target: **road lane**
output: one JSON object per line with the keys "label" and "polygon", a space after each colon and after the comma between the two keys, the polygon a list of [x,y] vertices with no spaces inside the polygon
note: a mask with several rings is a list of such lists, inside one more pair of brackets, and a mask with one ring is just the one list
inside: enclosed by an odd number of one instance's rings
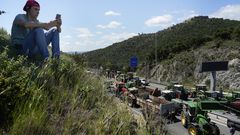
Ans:
{"label": "road lane", "polygon": [[[179,122],[174,123],[170,124],[167,125],[168,132],[172,135],[188,135],[187,129],[182,126],[180,120],[179,116],[178,118]],[[213,122],[217,122],[216,123],[220,130],[220,135],[230,135],[230,130],[226,125],[222,124],[224,122],[214,121],[213,119]],[[240,133],[238,130],[237,132],[236,130],[235,135],[240,135]]]}

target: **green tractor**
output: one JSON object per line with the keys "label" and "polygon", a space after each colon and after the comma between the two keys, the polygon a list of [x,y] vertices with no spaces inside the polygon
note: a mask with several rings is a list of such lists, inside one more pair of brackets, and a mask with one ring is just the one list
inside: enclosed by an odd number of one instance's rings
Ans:
{"label": "green tractor", "polygon": [[184,101],[183,104],[183,108],[181,114],[181,122],[184,127],[188,129],[188,131],[189,135],[220,135],[220,131],[216,124],[213,122],[211,122],[211,121],[207,114],[209,112],[207,111],[218,110],[222,110],[221,101],[211,101],[205,100],[207,101]]}

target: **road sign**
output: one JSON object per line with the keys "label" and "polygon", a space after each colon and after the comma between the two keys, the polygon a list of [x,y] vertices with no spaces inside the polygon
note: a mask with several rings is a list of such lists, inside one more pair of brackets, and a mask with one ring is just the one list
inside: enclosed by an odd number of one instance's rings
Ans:
{"label": "road sign", "polygon": [[138,63],[138,60],[136,56],[132,56],[130,59],[130,67],[134,67],[133,68],[137,67]]}
{"label": "road sign", "polygon": [[200,72],[204,72],[219,71],[224,71],[228,70],[228,61],[219,61],[217,62],[203,62],[201,66]]}

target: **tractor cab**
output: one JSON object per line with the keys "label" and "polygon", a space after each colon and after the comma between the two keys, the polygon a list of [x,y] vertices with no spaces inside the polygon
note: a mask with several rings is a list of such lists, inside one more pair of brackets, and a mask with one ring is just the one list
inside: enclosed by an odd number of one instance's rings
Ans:
{"label": "tractor cab", "polygon": [[161,92],[161,96],[165,98],[166,100],[171,101],[172,100],[174,95],[173,91],[169,90],[162,90]]}
{"label": "tractor cab", "polygon": [[177,99],[178,98],[179,98],[183,100],[188,100],[188,91],[182,86],[184,85],[176,84],[172,87],[174,88],[172,90],[175,94]]}
{"label": "tractor cab", "polygon": [[184,85],[176,84],[173,86],[173,91],[177,91],[182,92],[185,90],[183,86]]}
{"label": "tractor cab", "polygon": [[203,98],[204,96],[204,92],[207,91],[207,86],[204,84],[196,84],[191,93],[191,98],[198,98],[196,97]]}
{"label": "tractor cab", "polygon": [[196,92],[198,92],[203,91],[203,92],[207,91],[207,86],[204,84],[198,84],[194,87],[196,88]]}
{"label": "tractor cab", "polygon": [[136,87],[136,82],[130,81],[128,81],[125,85],[127,89],[128,89],[130,93],[135,94],[139,93],[138,92],[138,89]]}
{"label": "tractor cab", "polygon": [[240,91],[233,91],[232,93],[232,97],[235,99],[239,99],[240,101]]}
{"label": "tractor cab", "polygon": [[205,91],[204,93],[205,97],[211,99],[212,98],[214,100],[222,100],[223,98],[223,93],[222,93],[218,91]]}

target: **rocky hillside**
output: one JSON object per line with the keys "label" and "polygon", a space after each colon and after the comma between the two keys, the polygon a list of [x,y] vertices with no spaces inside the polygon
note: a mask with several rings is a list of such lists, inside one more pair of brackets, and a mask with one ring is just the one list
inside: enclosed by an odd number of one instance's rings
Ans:
{"label": "rocky hillside", "polygon": [[229,61],[229,71],[221,71],[217,72],[217,83],[218,87],[223,85],[227,88],[234,89],[240,89],[240,53],[239,55],[240,47],[240,42],[236,41],[235,42],[227,40],[221,43],[220,45],[216,46],[216,42],[208,42],[202,47],[194,50],[186,51],[180,53],[171,59],[168,59],[159,63],[159,64],[148,71],[147,66],[141,70],[139,74],[146,74],[147,71],[149,75],[147,77],[153,80],[157,80],[163,82],[177,81],[182,82],[189,82],[193,84],[196,83],[209,83],[209,73],[199,73],[200,69],[201,62],[212,61]]}

